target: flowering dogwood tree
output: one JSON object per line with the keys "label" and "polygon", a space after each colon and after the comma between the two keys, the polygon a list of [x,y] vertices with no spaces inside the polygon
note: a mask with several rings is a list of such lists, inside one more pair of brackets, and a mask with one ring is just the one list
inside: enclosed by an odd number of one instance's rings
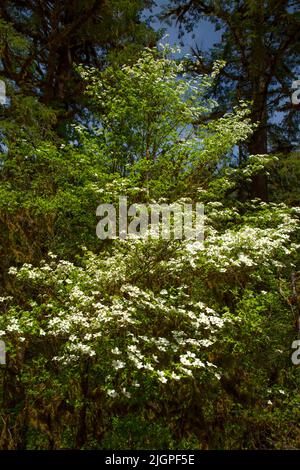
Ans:
{"label": "flowering dogwood tree", "polygon": [[[121,194],[133,202],[202,202],[205,208],[204,241],[141,238],[101,242],[100,249],[89,243],[65,257],[51,251],[39,263],[10,266],[7,293],[1,298],[0,339],[6,343],[8,380],[3,384],[6,403],[16,392],[23,407],[14,423],[15,434],[26,426],[39,436],[39,446],[43,448],[99,448],[108,445],[111,430],[118,434],[120,421],[133,418],[136,440],[142,423],[157,422],[162,437],[164,427],[169,433],[165,441],[143,439],[140,446],[197,446],[201,448],[240,446],[240,434],[245,429],[236,428],[233,416],[243,417],[244,423],[255,423],[256,433],[250,446],[256,447],[266,427],[274,433],[281,425],[281,412],[286,414],[293,425],[297,417],[291,416],[292,393],[297,382],[290,368],[290,345],[293,333],[293,311],[289,301],[291,272],[296,270],[299,262],[299,208],[256,200],[239,201],[240,188],[245,190],[254,172],[266,171],[273,159],[254,155],[241,167],[232,166],[233,148],[252,133],[244,103],[222,118],[205,125],[197,125],[196,120],[214,104],[205,99],[207,88],[215,76],[196,83],[175,61],[146,49],[137,64],[115,71],[112,67],[99,75],[94,71],[81,71],[88,83],[88,92],[99,113],[97,127],[90,136],[82,127],[77,129],[82,152],[95,150],[94,160],[84,159],[87,175],[96,163],[100,166],[101,179],[94,175],[91,185],[77,179],[77,198],[86,204],[86,189],[90,189],[93,200],[114,203]],[[2,439],[7,447],[14,448],[10,438],[12,430],[7,413]],[[129,441],[120,439],[118,446],[130,446]]]}

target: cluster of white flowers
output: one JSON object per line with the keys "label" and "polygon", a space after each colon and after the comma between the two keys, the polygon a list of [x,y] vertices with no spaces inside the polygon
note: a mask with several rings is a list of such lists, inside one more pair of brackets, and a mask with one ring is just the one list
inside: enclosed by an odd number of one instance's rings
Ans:
{"label": "cluster of white flowers", "polygon": [[[193,242],[162,242],[158,240],[131,240],[116,242],[112,255],[99,257],[88,252],[83,267],[63,260],[59,260],[51,253],[49,263],[43,262],[40,268],[24,264],[19,270],[11,267],[10,274],[35,284],[42,294],[43,302],[28,299],[26,308],[18,306],[6,307],[6,312],[0,319],[0,336],[23,342],[35,336],[43,337],[57,347],[53,360],[62,367],[70,364],[74,366],[82,360],[88,360],[100,367],[106,377],[103,386],[110,398],[128,398],[139,390],[146,377],[161,385],[174,381],[192,378],[204,371],[219,380],[222,372],[210,361],[212,351],[232,317],[219,313],[202,299],[191,295],[189,280],[199,278],[206,273],[229,273],[233,268],[235,273],[255,272],[256,267],[280,266],[281,256],[288,256],[299,247],[291,241],[297,226],[297,219],[286,213],[285,207],[273,208],[270,212],[266,206],[261,205],[261,227],[252,227],[246,223],[237,230],[228,229],[220,233],[213,225],[208,226],[205,243]],[[150,265],[156,264],[156,271],[149,269],[147,275],[151,280],[159,276],[158,289],[153,291],[139,276],[140,269],[139,260],[143,260]],[[217,210],[221,205],[216,202],[210,205],[210,211]],[[1,298],[2,303],[13,304],[12,299]],[[163,253],[157,261],[157,253]]]}
{"label": "cluster of white flowers", "polygon": [[[269,208],[266,203],[260,203],[260,212],[254,216],[256,221],[260,219],[263,225],[269,224],[272,226],[267,228],[253,227],[244,223],[238,230],[228,229],[220,233],[210,225],[207,224],[206,229],[207,233],[204,244],[188,241],[185,246],[185,250],[181,258],[181,268],[184,269],[184,262],[188,262],[192,268],[196,269],[204,265],[209,269],[213,270],[220,273],[226,273],[232,270],[236,273],[240,270],[250,269],[250,272],[255,270],[259,266],[264,266],[269,267],[273,266],[278,267],[283,266],[278,258],[282,255],[288,256],[294,253],[299,249],[299,245],[292,242],[293,235],[299,226],[298,219],[288,214],[286,208],[282,204],[278,205],[271,204]],[[211,221],[213,214],[218,220],[222,220],[223,216],[223,208],[219,214],[210,212],[206,218],[206,222]],[[218,201],[210,204],[210,206],[214,207],[219,205]],[[236,210],[230,210],[231,216],[236,216]],[[253,217],[249,215],[248,220],[251,221]]]}

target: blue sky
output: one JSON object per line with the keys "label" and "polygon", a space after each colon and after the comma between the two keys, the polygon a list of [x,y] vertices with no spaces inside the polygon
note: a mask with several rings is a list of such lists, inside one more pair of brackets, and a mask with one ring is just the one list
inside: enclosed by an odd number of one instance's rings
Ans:
{"label": "blue sky", "polygon": [[169,25],[164,22],[160,22],[156,16],[159,14],[168,3],[168,0],[156,0],[157,7],[152,8],[152,12],[148,11],[144,12],[146,17],[150,18],[150,24],[155,30],[164,29],[168,37],[164,39],[160,42],[171,44],[169,45],[180,45],[181,40],[185,46],[181,46],[182,53],[186,54],[190,52],[191,47],[197,45],[201,50],[206,51],[210,49],[213,45],[215,43],[219,42],[221,35],[220,31],[215,32],[215,26],[207,20],[201,20],[192,33],[185,33],[184,37],[180,40],[178,37],[179,28],[175,20]]}
{"label": "blue sky", "polygon": [[[178,37],[179,27],[176,23],[175,18],[171,23],[171,25],[158,20],[157,15],[162,12],[164,8],[168,5],[169,0],[156,0],[156,7],[153,7],[151,11],[145,11],[144,17],[148,18],[150,24],[155,30],[164,29],[167,36],[159,42],[180,46],[183,55],[191,52],[191,47],[195,47],[197,45],[200,50],[204,52],[209,50],[212,46],[221,40],[222,31],[215,31],[215,25],[207,20],[199,20],[192,33],[185,33],[183,37],[179,39]],[[282,117],[282,113],[275,112],[271,118],[271,122],[279,123]],[[180,44],[182,41],[183,45]]]}

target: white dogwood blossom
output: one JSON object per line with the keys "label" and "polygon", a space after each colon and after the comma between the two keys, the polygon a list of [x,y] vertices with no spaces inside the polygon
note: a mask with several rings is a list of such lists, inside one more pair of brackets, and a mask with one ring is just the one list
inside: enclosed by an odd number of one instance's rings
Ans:
{"label": "white dogwood blossom", "polygon": [[[26,307],[16,308],[11,298],[6,299],[7,311],[0,319],[1,335],[12,342],[25,343],[37,336],[51,344],[52,360],[62,368],[77,367],[83,360],[95,365],[99,379],[99,384],[111,399],[128,399],[138,392],[146,380],[163,387],[170,381],[194,380],[202,374],[219,383],[223,370],[214,362],[222,336],[228,327],[242,319],[219,310],[210,293],[216,277],[220,279],[231,273],[242,278],[256,278],[258,266],[268,269],[280,269],[285,257],[290,257],[300,247],[291,239],[298,226],[297,215],[289,213],[285,207],[259,205],[261,220],[259,228],[249,225],[251,218],[238,228],[219,231],[215,227],[217,215],[209,212],[222,208],[219,204],[213,203],[207,214],[206,238],[203,243],[187,241],[131,240],[116,242],[112,254],[99,256],[89,253],[82,267],[50,255],[50,263],[43,262],[39,268],[24,264],[20,269],[10,268],[10,275],[38,287],[44,298],[42,303],[36,298],[30,300]],[[147,282],[143,281],[138,261],[150,265],[157,256],[161,252],[155,271],[147,270]],[[207,287],[201,295],[194,295],[190,287],[193,283],[201,281]],[[151,288],[151,279],[161,278],[158,289]],[[261,289],[261,295],[268,297],[268,291]]]}

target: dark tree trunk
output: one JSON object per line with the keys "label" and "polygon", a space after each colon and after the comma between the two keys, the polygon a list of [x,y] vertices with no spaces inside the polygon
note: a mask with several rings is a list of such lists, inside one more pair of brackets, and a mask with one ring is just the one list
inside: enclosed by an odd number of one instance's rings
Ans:
{"label": "dark tree trunk", "polygon": [[[268,57],[263,38],[264,18],[264,7],[262,3],[256,4],[256,11],[254,17],[256,21],[255,33],[253,38],[251,52],[251,58],[249,66],[249,77],[251,85],[252,115],[252,123],[258,123],[258,127],[253,134],[249,144],[249,151],[251,155],[262,154],[267,154],[268,149],[267,142],[267,119],[268,121],[267,108],[268,78],[266,74],[266,69]],[[257,172],[253,177],[251,187],[251,198],[259,198],[266,202],[268,198],[267,175],[263,172]]]}
{"label": "dark tree trunk", "polygon": [[87,438],[87,403],[89,391],[89,364],[86,364],[82,372],[81,381],[81,397],[82,403],[80,409],[79,408],[78,427],[76,437],[76,449],[81,449],[85,443]]}
{"label": "dark tree trunk", "polygon": [[[263,172],[259,172],[254,175],[253,176],[251,184],[251,198],[259,198],[263,201],[268,201],[268,192],[267,175]],[[266,127],[261,124],[257,131],[253,135],[251,141],[249,145],[249,150],[252,155],[261,154],[267,154],[267,136]]]}

